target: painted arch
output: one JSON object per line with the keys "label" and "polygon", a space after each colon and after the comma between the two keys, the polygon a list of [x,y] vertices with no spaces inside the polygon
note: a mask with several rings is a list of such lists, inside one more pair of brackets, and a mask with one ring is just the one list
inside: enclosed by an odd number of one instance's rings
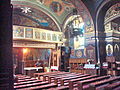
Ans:
{"label": "painted arch", "polygon": [[[67,16],[70,12],[71,13],[74,6],[69,2],[65,0],[57,0],[59,1],[53,0],[36,0],[32,1],[28,0],[12,0],[12,3],[14,7],[14,9],[18,8],[19,9],[30,9],[31,11],[31,12],[25,13],[21,12],[23,13],[19,12],[19,13],[23,15],[21,16],[30,16],[27,18],[31,19],[30,18],[34,20],[35,22],[36,20],[38,24],[40,20],[38,19],[40,18],[36,18],[35,15],[34,15],[35,14],[39,12],[39,15],[42,15],[39,17],[43,17],[44,20],[49,21],[50,24],[49,25],[53,30],[58,31],[62,31],[62,24],[64,20]],[[33,15],[32,12],[33,13],[32,11],[34,11],[34,13]]]}

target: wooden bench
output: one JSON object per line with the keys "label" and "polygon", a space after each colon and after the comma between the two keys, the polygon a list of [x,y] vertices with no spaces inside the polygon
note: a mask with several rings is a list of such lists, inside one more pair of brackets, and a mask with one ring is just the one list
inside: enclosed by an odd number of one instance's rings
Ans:
{"label": "wooden bench", "polygon": [[40,85],[41,86],[37,85],[39,86],[33,86],[25,88],[17,89],[20,90],[36,90],[36,89],[40,90],[45,89],[45,90],[51,88],[56,87],[58,86],[54,83],[50,83],[52,84]]}
{"label": "wooden bench", "polygon": [[39,75],[44,75],[54,73],[60,72],[61,71],[57,71],[55,72],[48,72],[38,73],[34,73],[34,77],[38,76]]}
{"label": "wooden bench", "polygon": [[60,85],[62,86],[66,84],[63,84],[69,80],[79,78],[89,76],[89,74],[85,74],[83,75],[76,76],[72,77],[67,77],[59,79],[61,78],[55,78],[55,79],[54,83],[58,84],[58,80],[60,79]]}
{"label": "wooden bench", "polygon": [[48,76],[48,80],[50,84],[51,82],[51,80],[55,80],[56,79],[54,78],[59,79],[67,77],[72,77],[81,75],[83,74],[74,74],[76,73],[68,74],[70,73],[61,75],[53,76]]}
{"label": "wooden bench", "polygon": [[71,74],[68,72],[61,72],[59,73],[46,75],[43,75],[43,81],[45,81],[48,79],[45,79],[51,76],[56,76],[56,77],[60,75]]}
{"label": "wooden bench", "polygon": [[99,77],[98,75],[92,75],[90,76],[84,77],[75,79],[69,80],[69,88],[72,90],[74,87],[76,83],[76,87],[77,85],[78,80],[79,81],[86,80],[94,78]]}
{"label": "wooden bench", "polygon": [[90,87],[86,89],[89,90],[87,89],[91,90],[95,90],[98,89],[103,88],[109,84],[116,81],[120,80],[120,77],[111,77],[111,78],[97,82],[92,83],[88,86]]}
{"label": "wooden bench", "polygon": [[[51,90],[70,90],[68,89],[72,90],[74,89],[69,87],[71,87],[70,84],[70,83],[66,86],[61,86],[54,88],[48,89]],[[72,79],[72,82],[74,82],[78,80],[85,80],[91,78],[97,77],[97,75],[93,75],[91,76],[83,77],[75,79]],[[71,80],[70,79],[70,81],[71,81]],[[73,87],[73,86],[72,85],[72,87]]]}
{"label": "wooden bench", "polygon": [[18,77],[17,76],[18,80],[30,79],[32,77],[24,77],[20,78],[22,77]]}
{"label": "wooden bench", "polygon": [[29,81],[38,80],[35,78],[32,78],[28,79],[18,80],[18,82],[24,82]]}
{"label": "wooden bench", "polygon": [[18,77],[23,77],[27,75],[17,74],[15,75]]}
{"label": "wooden bench", "polygon": [[9,83],[5,83],[7,84],[0,84],[0,90],[9,90]]}
{"label": "wooden bench", "polygon": [[44,85],[49,83],[48,82],[48,81],[44,82],[41,82],[28,84],[16,86],[14,86],[14,89],[19,89],[31,87]]}
{"label": "wooden bench", "polygon": [[54,88],[50,88],[47,90],[70,90],[69,87],[70,86],[59,86]]}
{"label": "wooden bench", "polygon": [[103,89],[105,90],[112,90],[116,88],[120,88],[120,81],[116,82],[112,82],[114,83],[110,84]]}
{"label": "wooden bench", "polygon": [[34,75],[35,79],[37,76],[39,80],[41,76],[50,74],[59,73],[61,71],[57,71],[55,72],[50,72],[38,73],[34,73]]}
{"label": "wooden bench", "polygon": [[[78,89],[83,90],[83,85],[88,85],[93,82],[95,82],[106,79],[110,78],[110,76],[99,76],[101,77],[96,77],[94,78],[81,81],[76,82],[78,83]],[[74,81],[73,79],[73,81],[71,80],[72,81],[68,82],[72,84]],[[70,88],[73,88],[71,85]],[[82,80],[82,79],[81,78],[81,80]]]}
{"label": "wooden bench", "polygon": [[[44,75],[42,74],[43,77],[48,77],[48,81],[37,80],[34,78],[25,78],[28,76],[19,76],[19,81],[22,81],[18,83],[14,83],[14,89],[21,90],[33,90],[37,89],[42,90],[40,89],[55,90],[72,90],[76,88],[76,89],[81,90],[97,90],[101,89],[101,88],[106,90],[110,90],[114,89],[119,90],[120,82],[120,77],[111,77],[110,79],[110,76],[100,76],[100,77],[96,75],[91,75],[91,76],[88,74],[83,74],[85,75],[80,74],[65,72],[62,72],[58,73],[52,73],[49,75],[44,74]],[[51,78],[51,80],[49,83],[49,78]],[[114,81],[119,81],[117,82]],[[53,82],[54,80],[54,84]],[[110,86],[107,86],[108,85]]]}
{"label": "wooden bench", "polygon": [[118,87],[113,90],[120,90],[120,87]]}
{"label": "wooden bench", "polygon": [[14,83],[14,86],[22,85],[34,83],[42,82],[42,80],[35,80],[33,81],[28,81],[24,82]]}

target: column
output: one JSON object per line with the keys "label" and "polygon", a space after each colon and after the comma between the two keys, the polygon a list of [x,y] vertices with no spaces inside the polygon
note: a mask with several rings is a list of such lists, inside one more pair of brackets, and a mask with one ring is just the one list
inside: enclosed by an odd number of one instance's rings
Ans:
{"label": "column", "polygon": [[[1,0],[0,3],[0,77],[1,81],[0,86],[0,90],[13,90],[13,67],[12,52],[12,8],[10,4],[10,0]],[[2,78],[4,78],[7,80],[3,80],[2,82]]]}

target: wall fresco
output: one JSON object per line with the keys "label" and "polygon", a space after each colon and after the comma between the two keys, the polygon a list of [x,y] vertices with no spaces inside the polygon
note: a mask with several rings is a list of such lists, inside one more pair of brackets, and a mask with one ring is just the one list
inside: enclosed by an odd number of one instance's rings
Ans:
{"label": "wall fresco", "polygon": [[33,29],[31,28],[26,28],[25,31],[25,37],[28,38],[33,38]]}
{"label": "wall fresco", "polygon": [[18,37],[21,38],[19,37],[23,38],[24,36],[24,28],[22,27],[15,27],[15,31],[14,29],[13,34],[14,32],[13,37]]}
{"label": "wall fresco", "polygon": [[54,12],[60,12],[62,8],[62,5],[58,2],[53,1],[50,5],[50,9]]}
{"label": "wall fresco", "polygon": [[63,41],[62,36],[63,38],[63,33],[61,32],[52,31],[43,29],[29,27],[19,26],[14,25],[13,28],[13,39],[23,39],[26,40],[24,39],[35,41],[37,40],[38,41],[51,42],[54,43],[52,42],[57,43],[62,43]]}

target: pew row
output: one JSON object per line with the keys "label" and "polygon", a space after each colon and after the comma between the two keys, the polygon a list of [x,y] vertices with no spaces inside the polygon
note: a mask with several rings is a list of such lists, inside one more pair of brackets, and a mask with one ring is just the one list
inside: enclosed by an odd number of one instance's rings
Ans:
{"label": "pew row", "polygon": [[92,83],[88,86],[90,87],[86,89],[89,90],[87,89],[91,90],[99,90],[106,87],[108,85],[116,81],[119,81],[120,79],[120,77],[111,77],[111,78],[97,82]]}

